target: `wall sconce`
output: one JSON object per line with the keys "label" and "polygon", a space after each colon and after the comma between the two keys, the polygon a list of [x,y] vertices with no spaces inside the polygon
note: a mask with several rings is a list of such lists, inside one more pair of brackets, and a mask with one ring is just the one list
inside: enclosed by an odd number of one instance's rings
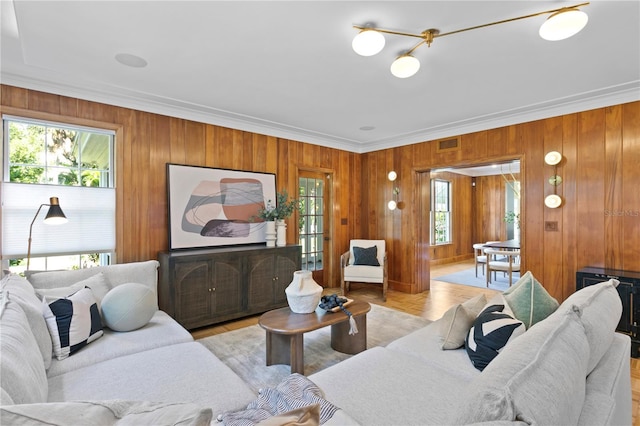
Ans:
{"label": "wall sconce", "polygon": [[49,206],[49,209],[45,218],[44,223],[56,225],[57,224],[62,224],[67,222],[67,219],[62,210],[59,204],[58,197],[50,197],[50,203],[48,204],[44,203],[40,205],[30,225],[28,243],[27,266],[27,270],[29,270],[30,262],[30,258],[32,238],[32,229],[36,219],[40,212],[43,206]]}
{"label": "wall sconce", "polygon": [[[389,201],[387,205],[389,209],[393,211],[394,210],[399,207],[399,203],[398,198],[400,191],[399,187],[395,186],[392,191],[393,195],[393,199]],[[395,171],[391,171],[388,173],[388,177],[389,181],[394,182],[397,178],[397,174]]]}
{"label": "wall sconce", "polygon": [[545,155],[544,160],[546,164],[554,167],[554,175],[549,178],[548,181],[554,188],[554,193],[545,197],[544,203],[547,207],[552,208],[559,208],[562,204],[562,199],[557,193],[557,186],[562,183],[562,179],[557,173],[557,166],[562,160],[562,154],[556,151],[551,151]]}

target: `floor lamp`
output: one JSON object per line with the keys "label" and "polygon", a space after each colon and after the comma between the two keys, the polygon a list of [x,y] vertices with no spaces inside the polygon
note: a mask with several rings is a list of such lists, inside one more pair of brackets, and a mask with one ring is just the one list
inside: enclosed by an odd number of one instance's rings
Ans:
{"label": "floor lamp", "polygon": [[62,210],[59,204],[58,197],[50,197],[50,203],[48,204],[44,203],[40,205],[30,225],[28,244],[27,266],[27,270],[29,270],[30,262],[31,247],[32,237],[32,229],[36,219],[38,216],[43,206],[49,206],[48,212],[44,220],[45,223],[50,224],[62,224],[67,222],[67,219]]}

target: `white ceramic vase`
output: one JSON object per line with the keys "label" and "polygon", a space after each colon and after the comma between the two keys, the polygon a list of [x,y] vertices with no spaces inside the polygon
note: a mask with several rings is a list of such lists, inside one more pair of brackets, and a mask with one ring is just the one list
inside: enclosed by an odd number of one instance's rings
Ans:
{"label": "white ceramic vase", "polygon": [[279,219],[275,222],[276,224],[276,245],[279,246],[286,246],[286,224],[284,220],[283,219]]}
{"label": "white ceramic vase", "polygon": [[314,312],[318,306],[323,291],[322,287],[315,282],[312,276],[312,272],[304,270],[294,271],[293,280],[285,290],[289,306],[292,312],[305,314]]}
{"label": "white ceramic vase", "polygon": [[265,228],[265,232],[266,246],[269,247],[275,247],[276,243],[276,225],[275,221],[266,221],[265,223],[266,227]]}

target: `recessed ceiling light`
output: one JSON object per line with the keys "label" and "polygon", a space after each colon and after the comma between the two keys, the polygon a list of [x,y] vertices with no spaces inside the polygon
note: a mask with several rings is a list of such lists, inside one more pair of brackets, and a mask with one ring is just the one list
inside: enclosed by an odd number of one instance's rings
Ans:
{"label": "recessed ceiling light", "polygon": [[115,59],[120,63],[127,66],[138,68],[142,68],[147,66],[147,61],[141,57],[131,54],[124,53],[116,54]]}
{"label": "recessed ceiling light", "polygon": [[373,126],[365,126],[358,128],[363,131],[368,131],[373,130],[376,128]]}

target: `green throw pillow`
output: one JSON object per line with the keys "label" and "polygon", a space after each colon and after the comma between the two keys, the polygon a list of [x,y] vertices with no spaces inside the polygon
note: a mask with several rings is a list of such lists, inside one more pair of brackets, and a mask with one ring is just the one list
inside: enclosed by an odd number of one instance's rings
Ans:
{"label": "green throw pillow", "polygon": [[559,304],[543,287],[529,270],[510,288],[502,294],[504,297],[516,318],[524,323],[527,330],[536,323],[544,319],[552,313],[558,308]]}

